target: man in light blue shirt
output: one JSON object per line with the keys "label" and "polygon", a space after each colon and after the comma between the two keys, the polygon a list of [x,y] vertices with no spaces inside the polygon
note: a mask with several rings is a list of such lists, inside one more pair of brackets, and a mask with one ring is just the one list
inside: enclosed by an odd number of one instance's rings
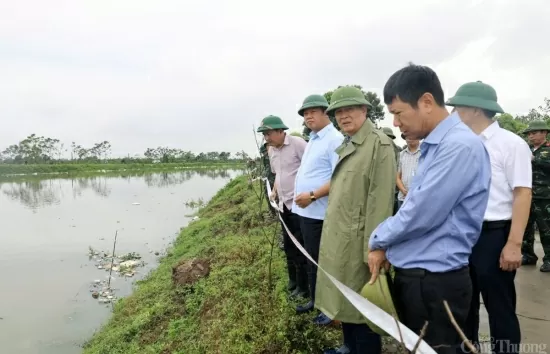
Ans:
{"label": "man in light blue shirt", "polygon": [[[293,212],[300,215],[300,226],[304,241],[305,248],[315,261],[318,263],[320,242],[323,224],[328,203],[328,196],[331,177],[339,157],[335,151],[341,144],[344,138],[342,134],[334,127],[329,118],[325,113],[328,103],[323,95],[310,95],[304,101],[298,112],[304,119],[306,126],[311,130],[310,139],[305,149],[295,182],[295,198],[292,208]],[[312,263],[308,261],[308,275],[311,297],[311,301],[305,305],[297,307],[296,311],[300,313],[311,312],[314,308],[317,268]],[[317,325],[328,325],[332,320],[321,312],[314,320]]]}
{"label": "man in light blue shirt", "polygon": [[445,107],[444,95],[437,75],[430,68],[411,64],[393,74],[384,87],[384,100],[394,117],[394,125],[399,127],[406,138],[423,139],[419,164],[403,204],[396,215],[387,219],[374,230],[369,241],[369,264],[374,282],[380,268],[392,264],[395,269],[395,302],[401,321],[414,332],[419,333],[427,320],[429,324],[423,339],[439,353],[455,353],[460,347],[462,340],[446,314],[443,301],[447,301],[459,326],[463,328],[467,319],[472,293],[472,285],[468,268],[470,254],[479,237],[488,201],[491,177],[491,166],[488,154],[481,139],[464,124],[456,112],[450,115]]}

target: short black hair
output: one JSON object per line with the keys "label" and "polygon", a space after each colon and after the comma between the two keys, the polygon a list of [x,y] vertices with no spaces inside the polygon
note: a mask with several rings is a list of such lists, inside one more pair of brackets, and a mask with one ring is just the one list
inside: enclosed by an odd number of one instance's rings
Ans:
{"label": "short black hair", "polygon": [[398,98],[402,101],[416,108],[420,97],[426,93],[431,93],[437,104],[442,107],[445,107],[444,93],[437,75],[432,69],[426,66],[417,65],[410,63],[409,65],[397,71],[389,78],[384,87],[383,91],[384,101],[386,105],[391,104],[394,99]]}

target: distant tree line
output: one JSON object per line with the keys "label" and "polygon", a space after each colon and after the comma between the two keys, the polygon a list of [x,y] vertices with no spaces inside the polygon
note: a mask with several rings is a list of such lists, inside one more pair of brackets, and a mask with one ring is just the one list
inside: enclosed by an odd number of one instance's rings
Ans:
{"label": "distant tree line", "polygon": [[513,116],[507,113],[501,114],[495,117],[501,127],[520,135],[522,131],[527,128],[529,123],[533,121],[540,120],[545,121],[547,125],[550,125],[550,98],[545,98],[543,104],[536,108],[531,109],[527,114],[523,115],[519,115]]}
{"label": "distant tree line", "polygon": [[163,147],[147,148],[142,156],[111,158],[111,144],[108,140],[99,142],[90,147],[84,147],[73,142],[67,147],[58,139],[31,134],[16,144],[11,145],[0,153],[0,162],[14,164],[42,164],[65,163],[97,163],[101,162],[110,163],[161,163],[206,162],[219,162],[242,161],[246,158],[241,151],[233,155],[229,152],[206,152],[196,153],[175,148]]}

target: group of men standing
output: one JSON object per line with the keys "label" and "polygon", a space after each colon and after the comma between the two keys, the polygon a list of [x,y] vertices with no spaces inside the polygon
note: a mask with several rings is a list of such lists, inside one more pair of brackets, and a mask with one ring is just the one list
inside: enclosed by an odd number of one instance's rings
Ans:
{"label": "group of men standing", "polygon": [[[285,133],[287,128],[278,116],[265,117],[259,129],[269,146],[270,169],[275,175],[271,198],[278,201],[283,221],[293,235],[324,270],[358,293],[366,284],[375,282],[381,269],[393,266],[395,273],[392,296],[401,322],[418,334],[428,321],[423,339],[439,353],[454,353],[467,350],[446,312],[443,302],[447,302],[456,321],[471,342],[478,344],[480,293],[488,312],[490,329],[495,352],[518,353],[521,336],[516,313],[515,271],[521,265],[536,262],[532,246],[534,234],[528,227],[522,248],[523,235],[527,224],[537,223],[545,252],[542,272],[550,267],[548,242],[550,237],[549,198],[550,146],[542,140],[549,128],[534,122],[527,131],[534,146],[532,152],[523,139],[499,126],[492,118],[503,111],[498,103],[495,89],[481,82],[472,82],[461,86],[454,96],[446,102],[438,76],[430,68],[411,64],[393,74],[384,87],[384,101],[407,142],[407,147],[397,155],[391,137],[376,128],[366,115],[371,106],[359,89],[345,86],[334,91],[330,105],[322,95],[310,95],[298,112],[312,131],[309,142]],[[292,296],[311,297],[311,301],[296,308],[298,313],[320,310],[314,322],[325,326],[335,319],[342,323],[344,345],[337,349],[329,349],[324,353],[381,353],[381,337],[370,329],[363,316],[332,283],[329,278],[306,259],[296,247],[283,226],[284,247],[288,265],[289,287]],[[334,116],[343,135],[331,123],[329,116]],[[455,107],[450,115],[445,105]],[[533,207],[530,201],[533,184]]]}

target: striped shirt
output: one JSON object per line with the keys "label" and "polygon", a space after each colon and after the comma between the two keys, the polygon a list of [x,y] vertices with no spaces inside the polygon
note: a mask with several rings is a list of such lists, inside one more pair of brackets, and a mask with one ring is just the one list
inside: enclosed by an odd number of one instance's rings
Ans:
{"label": "striped shirt", "polygon": [[[400,152],[398,166],[398,173],[401,172],[401,179],[405,189],[409,190],[409,185],[411,181],[415,174],[420,156],[420,149],[418,148],[415,152],[411,152],[408,147]],[[401,191],[399,191],[398,196],[398,201],[402,201],[406,198]]]}
{"label": "striped shirt", "polygon": [[277,194],[279,198],[279,208],[283,211],[283,204],[289,210],[291,210],[294,198],[295,180],[307,143],[300,137],[290,135],[286,135],[282,146],[278,148],[272,146],[268,151],[269,158],[272,172],[275,174],[275,183],[277,190]]}

